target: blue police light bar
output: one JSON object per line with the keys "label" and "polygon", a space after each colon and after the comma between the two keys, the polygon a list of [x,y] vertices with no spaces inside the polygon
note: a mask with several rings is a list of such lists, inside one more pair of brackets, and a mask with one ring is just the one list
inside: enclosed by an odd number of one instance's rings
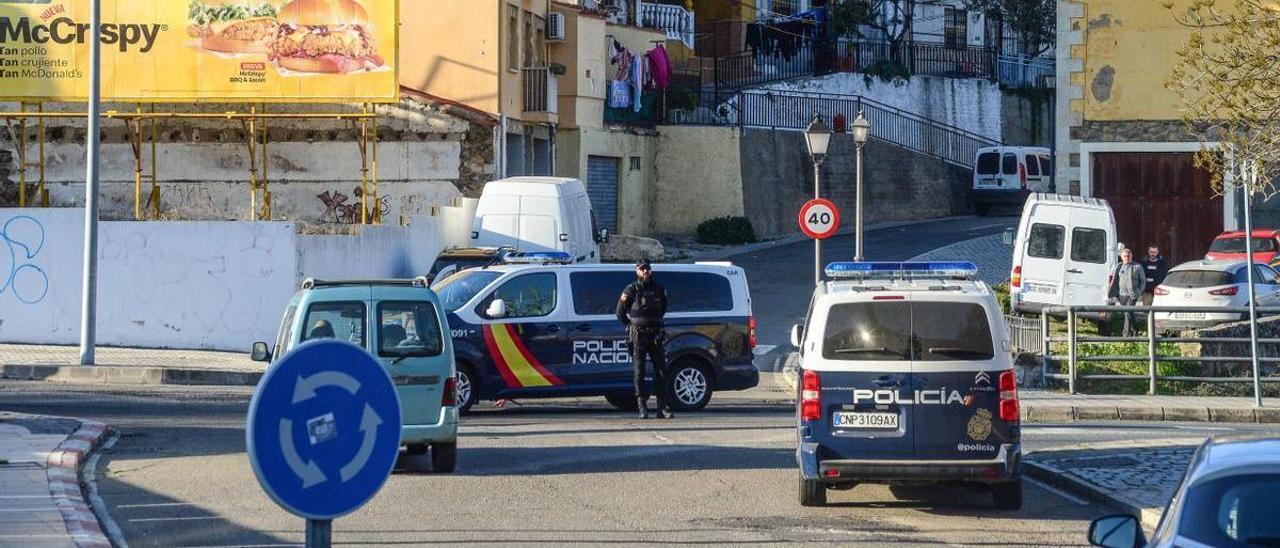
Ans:
{"label": "blue police light bar", "polygon": [[504,263],[511,264],[571,264],[573,261],[573,256],[566,252],[513,252],[503,255],[502,259]]}
{"label": "blue police light bar", "polygon": [[976,277],[978,268],[973,262],[837,262],[829,264],[825,270],[827,277],[834,279],[890,279],[913,278],[955,278],[970,279]]}

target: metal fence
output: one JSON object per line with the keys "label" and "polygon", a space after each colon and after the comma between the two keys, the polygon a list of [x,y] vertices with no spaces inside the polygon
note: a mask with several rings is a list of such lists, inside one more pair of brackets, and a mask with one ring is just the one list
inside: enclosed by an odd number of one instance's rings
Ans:
{"label": "metal fence", "polygon": [[880,41],[842,40],[837,45],[836,51],[835,70],[845,72],[864,72],[880,63],[891,62],[899,64],[912,75],[994,79],[996,75],[997,52],[994,48],[965,46],[961,47],[949,47],[945,44],[906,42],[896,44]]}
{"label": "metal fence", "polygon": [[1023,57],[1002,55],[997,59],[997,79],[1002,85],[1013,88],[1034,89],[1049,89],[1053,87],[1052,83],[1056,76],[1056,63],[1052,60],[1041,58],[1028,59]]}
{"label": "metal fence", "polygon": [[1011,341],[1011,351],[1015,354],[1039,354],[1043,352],[1045,347],[1041,319],[1033,317],[1013,316],[1006,315],[1005,318]]}
{"label": "metal fence", "polygon": [[[1259,371],[1247,376],[1160,375],[1158,363],[1194,363],[1198,364],[1247,363],[1252,361],[1252,356],[1160,356],[1159,348],[1160,343],[1190,343],[1249,344],[1251,339],[1247,337],[1229,337],[1161,336],[1156,314],[1164,313],[1238,313],[1248,315],[1248,307],[1172,307],[1108,306],[1080,307],[1053,307],[1042,313],[1040,320],[1044,351],[1042,365],[1044,378],[1067,381],[1069,393],[1076,394],[1079,381],[1147,381],[1149,394],[1155,395],[1158,381],[1177,381],[1203,383],[1253,383],[1255,387],[1255,399],[1261,400],[1261,383],[1280,383],[1280,376],[1261,377]],[[1082,316],[1100,316],[1108,319],[1111,314],[1133,313],[1145,317],[1145,336],[1082,336],[1077,328]],[[1104,374],[1080,374],[1080,364],[1099,362],[1146,362],[1148,371],[1142,375]],[[1122,354],[1081,356],[1080,345],[1089,343],[1145,343],[1146,352],[1139,354]],[[1066,336],[1053,336],[1050,329],[1051,316],[1066,316],[1068,332]],[[1067,356],[1053,355],[1054,343],[1067,345]],[[1280,307],[1258,307],[1257,314],[1280,313]],[[1259,357],[1259,363],[1280,364],[1280,357]],[[1259,344],[1280,345],[1280,338],[1258,339]],[[1057,365],[1058,372],[1049,372],[1050,365]]]}
{"label": "metal fence", "polygon": [[714,58],[715,85],[720,90],[736,90],[810,76],[817,74],[815,47],[812,42],[804,42],[793,49],[783,50],[779,49],[769,53],[747,51]]}

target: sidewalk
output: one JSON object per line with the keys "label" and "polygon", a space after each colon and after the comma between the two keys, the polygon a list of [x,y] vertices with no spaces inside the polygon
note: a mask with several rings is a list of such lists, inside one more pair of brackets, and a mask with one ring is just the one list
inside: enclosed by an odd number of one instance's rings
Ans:
{"label": "sidewalk", "polygon": [[39,380],[51,382],[105,384],[255,386],[265,370],[265,365],[251,361],[247,353],[203,351],[99,347],[96,351],[97,367],[79,367],[79,347],[66,346],[0,344],[0,378],[19,380]]}
{"label": "sidewalk", "polygon": [[85,502],[81,489],[80,467],[90,452],[105,437],[106,425],[88,421],[0,412],[0,547],[48,546],[53,547],[111,547],[93,512]]}
{"label": "sidewalk", "polygon": [[1148,531],[1153,530],[1187,469],[1192,455],[1203,439],[1194,437],[1157,440],[1145,440],[1139,443],[1129,441],[1097,444],[1084,444],[1068,448],[1027,453],[1023,461],[1027,475],[1095,499],[1106,500],[1127,513],[1140,517],[1143,525]]}

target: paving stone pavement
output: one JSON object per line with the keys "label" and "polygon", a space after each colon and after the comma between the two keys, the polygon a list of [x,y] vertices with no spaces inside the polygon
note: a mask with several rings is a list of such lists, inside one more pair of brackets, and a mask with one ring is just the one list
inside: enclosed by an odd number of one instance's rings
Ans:
{"label": "paving stone pavement", "polygon": [[1068,448],[1028,453],[1024,461],[1032,475],[1087,494],[1112,501],[1126,511],[1141,516],[1145,527],[1154,528],[1182,478],[1198,445],[1202,440],[1177,438],[1164,440],[1146,440],[1140,445],[1127,442],[1104,444],[1089,444]]}
{"label": "paving stone pavement", "polygon": [[94,514],[84,500],[79,475],[81,465],[89,451],[102,439],[106,425],[88,421],[0,412],[0,548],[54,547],[107,548],[111,546],[102,531]]}
{"label": "paving stone pavement", "polygon": [[[247,352],[231,352],[130,348],[98,347],[95,351],[96,362],[103,366],[138,366],[245,371],[263,371],[263,365],[250,360]],[[75,346],[0,344],[0,365],[70,365],[79,363],[79,348]]]}
{"label": "paving stone pavement", "polygon": [[957,243],[914,257],[912,261],[949,261],[960,260],[974,262],[979,268],[979,278],[991,286],[1007,281],[1012,267],[1012,249],[1003,244],[1003,235],[998,234]]}

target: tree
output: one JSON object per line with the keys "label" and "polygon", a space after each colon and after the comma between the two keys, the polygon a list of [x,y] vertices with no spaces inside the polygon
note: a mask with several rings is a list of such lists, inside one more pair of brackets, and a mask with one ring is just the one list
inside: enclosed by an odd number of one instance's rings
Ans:
{"label": "tree", "polygon": [[867,27],[873,29],[881,40],[894,46],[895,51],[900,43],[911,36],[912,25],[918,0],[833,0],[832,17],[837,36],[856,36],[866,38],[860,27]]}
{"label": "tree", "polygon": [[1006,23],[1018,39],[1023,49],[1022,54],[1029,58],[1036,57],[1046,52],[1056,44],[1056,0],[964,0],[966,7],[971,10],[981,11],[998,23]]}
{"label": "tree", "polygon": [[1179,95],[1182,119],[1191,133],[1200,136],[1202,142],[1215,141],[1222,144],[1220,148],[1203,147],[1196,159],[1197,165],[1211,173],[1215,192],[1225,194],[1228,180],[1247,185],[1247,193],[1268,199],[1277,194],[1275,162],[1280,155],[1280,6],[1269,0],[1235,0],[1233,9],[1221,9],[1214,0],[1184,0],[1178,4],[1169,1],[1164,4],[1178,22],[1190,29],[1191,34],[1184,46],[1177,51],[1178,62],[1165,86]]}

